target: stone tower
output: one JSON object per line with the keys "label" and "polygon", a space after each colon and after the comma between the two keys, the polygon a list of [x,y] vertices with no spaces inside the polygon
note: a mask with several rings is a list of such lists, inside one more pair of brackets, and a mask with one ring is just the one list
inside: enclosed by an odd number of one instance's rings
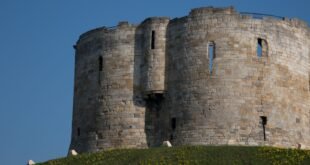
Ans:
{"label": "stone tower", "polygon": [[238,13],[232,7],[224,8],[203,7],[192,10],[189,15],[181,18],[170,19],[165,17],[150,17],[138,25],[133,25],[126,22],[120,22],[117,27],[109,28],[104,27],[92,30],[81,35],[76,45],[75,68],[74,101],[72,129],[72,136],[70,148],[82,152],[93,152],[104,149],[113,148],[145,148],[160,145],[163,140],[169,140],[175,145],[265,145],[285,147],[294,147],[300,145],[304,148],[310,148],[310,91],[309,82],[310,70],[309,66],[310,58],[310,32],[307,24],[299,20],[272,16],[247,13]]}

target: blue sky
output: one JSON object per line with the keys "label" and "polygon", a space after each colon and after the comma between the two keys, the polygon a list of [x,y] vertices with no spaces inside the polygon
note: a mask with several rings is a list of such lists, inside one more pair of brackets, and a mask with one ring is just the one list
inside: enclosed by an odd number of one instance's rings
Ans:
{"label": "blue sky", "polygon": [[53,0],[49,1],[35,0],[0,0],[0,7],[0,83],[0,164],[12,165],[25,164],[28,159],[32,159],[38,162],[65,156],[70,142],[73,93],[74,59],[74,49],[72,48],[81,33],[100,26],[114,26],[120,21],[126,20],[132,23],[138,23],[151,16],[160,16],[179,17],[187,15],[191,8],[207,6],[223,7],[233,5],[238,11],[263,13],[291,17],[296,17],[310,23],[310,0],[204,0],[125,0]]}

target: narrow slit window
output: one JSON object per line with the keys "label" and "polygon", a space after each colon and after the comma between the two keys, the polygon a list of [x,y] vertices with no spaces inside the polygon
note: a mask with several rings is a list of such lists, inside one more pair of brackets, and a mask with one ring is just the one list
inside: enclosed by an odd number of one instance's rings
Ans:
{"label": "narrow slit window", "polygon": [[176,129],[176,118],[172,118],[171,121],[171,127],[173,131]]}
{"label": "narrow slit window", "polygon": [[263,54],[262,50],[263,46],[262,48],[262,39],[258,38],[257,43],[257,55],[258,57],[262,57],[262,52]]}
{"label": "narrow slit window", "polygon": [[151,49],[155,49],[155,31],[152,31],[151,38]]}
{"label": "narrow slit window", "polygon": [[100,55],[99,60],[99,71],[102,71],[103,67],[103,59]]}
{"label": "narrow slit window", "polygon": [[77,136],[80,136],[80,128],[77,128]]}
{"label": "narrow slit window", "polygon": [[308,88],[310,92],[310,72],[308,75]]}
{"label": "narrow slit window", "polygon": [[209,68],[210,74],[212,72],[213,66],[213,61],[215,58],[215,46],[214,42],[210,42],[208,45],[208,52],[209,64]]}
{"label": "narrow slit window", "polygon": [[265,127],[267,123],[267,117],[265,116],[260,116],[261,122],[263,129],[263,136],[265,142],[266,140],[266,134]]}

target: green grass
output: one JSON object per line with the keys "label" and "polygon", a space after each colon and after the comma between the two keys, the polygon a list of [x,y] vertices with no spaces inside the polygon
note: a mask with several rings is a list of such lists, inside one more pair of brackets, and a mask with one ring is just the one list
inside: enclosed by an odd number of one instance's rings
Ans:
{"label": "green grass", "polygon": [[258,164],[265,165],[270,164],[279,165],[310,164],[310,150],[283,149],[270,147],[253,147],[231,146],[183,146],[181,147],[163,148],[165,147],[146,149],[118,149],[90,154],[83,154],[49,161],[41,164],[42,165],[106,165],[123,165],[136,164],[147,165],[152,164],[159,165],[170,165],[178,164],[187,165],[223,164],[231,165],[238,164],[254,165]]}

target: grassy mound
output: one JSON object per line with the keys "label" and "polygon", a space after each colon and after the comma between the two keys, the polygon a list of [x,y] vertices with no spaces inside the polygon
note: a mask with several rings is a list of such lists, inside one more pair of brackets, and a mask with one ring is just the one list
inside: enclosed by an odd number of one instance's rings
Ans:
{"label": "grassy mound", "polygon": [[41,164],[42,165],[102,165],[100,164],[113,165],[115,164],[120,165],[137,164],[143,165],[156,164],[154,165],[179,164],[185,165],[226,164],[228,165],[239,164],[253,165],[258,164],[264,165],[269,164],[286,164],[290,165],[295,164],[310,164],[310,150],[283,149],[270,147],[253,147],[231,146],[181,146],[183,147],[162,148],[164,147],[147,149],[118,149],[90,154],[83,154],[49,161]]}

